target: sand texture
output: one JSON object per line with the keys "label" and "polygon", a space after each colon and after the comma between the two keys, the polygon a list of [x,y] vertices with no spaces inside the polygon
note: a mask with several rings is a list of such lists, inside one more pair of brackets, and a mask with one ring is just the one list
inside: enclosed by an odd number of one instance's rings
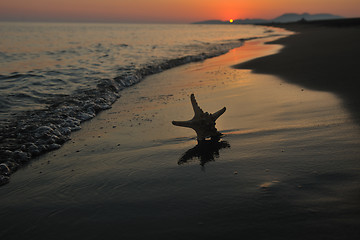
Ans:
{"label": "sand texture", "polygon": [[298,33],[287,38],[281,39],[269,44],[280,44],[285,46],[279,54],[263,57],[241,64],[235,67],[246,69],[251,69],[258,73],[274,74],[281,77],[287,81],[312,89],[323,91],[330,91],[339,95],[344,101],[345,106],[350,109],[356,121],[360,122],[360,99],[359,95],[360,83],[360,70],[359,66],[360,46],[360,22],[358,19],[350,20],[346,21],[333,21],[325,22],[321,21],[313,23],[295,24],[279,24],[274,26],[287,28]]}
{"label": "sand texture", "polygon": [[[10,183],[0,188],[0,216],[5,216],[0,232],[1,239],[225,239],[357,239],[360,233],[359,183],[360,129],[339,96],[330,92],[311,90],[305,87],[289,83],[286,75],[277,76],[254,73],[250,70],[237,69],[232,66],[254,58],[276,53],[283,47],[272,44],[264,44],[265,40],[253,40],[227,54],[211,59],[178,67],[146,78],[143,82],[123,91],[120,99],[108,110],[101,113],[95,118],[83,124],[82,130],[72,134],[72,140],[56,151],[48,153],[13,175]],[[196,133],[191,129],[172,126],[172,120],[188,120],[194,115],[190,100],[190,93],[195,93],[198,104],[204,111],[213,112],[226,106],[226,111],[217,121],[217,129],[225,135],[221,141],[207,149],[197,148]],[[284,50],[280,55],[272,55],[291,69],[295,60],[283,59]],[[296,34],[288,40],[277,40],[283,42],[301,37]],[[255,61],[264,67],[264,58]]]}

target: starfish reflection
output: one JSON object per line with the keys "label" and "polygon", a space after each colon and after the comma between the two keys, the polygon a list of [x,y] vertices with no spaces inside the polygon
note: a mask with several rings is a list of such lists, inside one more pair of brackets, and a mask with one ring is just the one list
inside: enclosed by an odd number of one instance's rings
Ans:
{"label": "starfish reflection", "polygon": [[199,142],[196,146],[186,151],[180,159],[179,158],[178,164],[180,165],[186,163],[194,158],[198,158],[200,161],[200,165],[203,166],[208,162],[213,161],[215,161],[215,158],[218,158],[220,154],[219,155],[219,150],[222,149],[226,148],[230,148],[230,144],[226,141],[202,140],[204,141]]}

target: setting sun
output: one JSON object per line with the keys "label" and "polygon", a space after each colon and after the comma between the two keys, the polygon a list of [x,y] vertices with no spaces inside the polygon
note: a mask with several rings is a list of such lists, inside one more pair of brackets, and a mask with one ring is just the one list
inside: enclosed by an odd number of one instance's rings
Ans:
{"label": "setting sun", "polygon": [[[34,21],[97,22],[123,22],[180,23],[190,23],[200,21],[204,21],[212,19],[217,20],[228,21],[228,23],[236,23],[236,19],[256,18],[267,19],[273,19],[285,13],[302,13],[306,12],[313,13],[330,13],[346,17],[358,17],[360,12],[360,7],[359,0],[294,0],[290,1],[282,0],[229,0],[225,1],[221,0],[214,0],[210,1],[202,0],[175,0],[171,1],[157,0],[148,1],[142,0],[52,0],[50,4],[45,4],[46,0],[14,0],[12,1],[0,0],[0,20],[5,21]],[[233,22],[228,18],[232,16]]]}
{"label": "setting sun", "polygon": [[229,22],[232,23],[233,23],[233,19],[230,19]]}

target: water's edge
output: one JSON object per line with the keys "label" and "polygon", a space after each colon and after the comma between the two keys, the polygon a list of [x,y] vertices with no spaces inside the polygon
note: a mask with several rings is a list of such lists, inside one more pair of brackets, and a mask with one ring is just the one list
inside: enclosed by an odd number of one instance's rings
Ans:
{"label": "water's edge", "polygon": [[27,164],[32,159],[50,151],[58,149],[67,141],[70,140],[70,136],[71,132],[81,129],[81,123],[93,118],[101,111],[111,108],[111,106],[120,96],[120,91],[125,88],[137,84],[147,76],[188,63],[202,61],[206,59],[215,57],[226,53],[232,49],[240,47],[247,41],[262,38],[266,38],[278,36],[274,34],[266,37],[255,37],[235,40],[225,44],[220,44],[211,52],[171,59],[155,65],[149,65],[134,71],[124,72],[123,74],[112,79],[100,79],[95,89],[78,92],[72,95],[65,95],[49,100],[48,107],[44,109],[24,112],[7,121],[4,125],[0,126],[0,186],[9,183],[11,174],[21,167]]}

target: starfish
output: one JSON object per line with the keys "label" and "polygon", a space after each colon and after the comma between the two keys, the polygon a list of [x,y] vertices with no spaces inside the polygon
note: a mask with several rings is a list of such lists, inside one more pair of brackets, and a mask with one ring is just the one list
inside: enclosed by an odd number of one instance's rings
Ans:
{"label": "starfish", "polygon": [[194,95],[192,93],[190,97],[194,112],[194,116],[191,120],[185,121],[172,121],[172,124],[178,126],[191,128],[196,131],[198,143],[203,141],[209,137],[213,140],[218,141],[222,135],[215,127],[216,123],[214,122],[226,111],[225,107],[216,112],[212,114],[205,112],[199,107]]}

